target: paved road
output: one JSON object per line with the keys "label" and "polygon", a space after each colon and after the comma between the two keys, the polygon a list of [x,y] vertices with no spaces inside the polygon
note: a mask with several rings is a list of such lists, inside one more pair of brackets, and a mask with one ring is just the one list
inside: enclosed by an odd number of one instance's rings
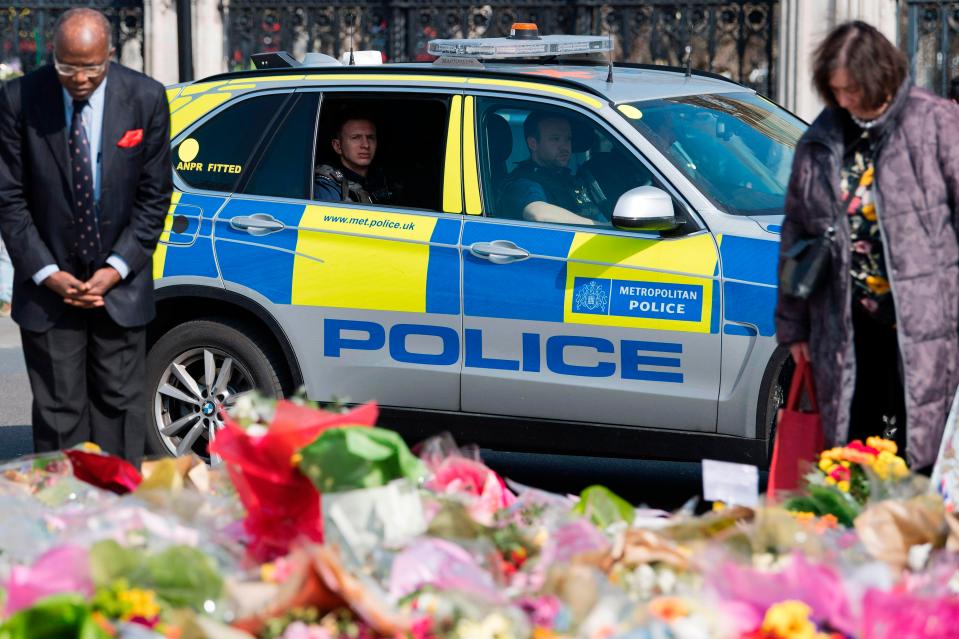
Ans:
{"label": "paved road", "polygon": [[[494,469],[516,481],[558,492],[577,493],[590,484],[603,484],[635,503],[645,502],[658,507],[671,509],[681,506],[687,498],[700,492],[701,482],[700,464],[696,463],[655,462],[598,458],[580,458],[510,453],[482,450],[483,459]],[[29,426],[31,396],[21,349],[18,328],[9,318],[0,318],[0,459],[9,459],[32,451],[32,439]]]}
{"label": "paved road", "polygon": [[31,396],[23,359],[18,328],[9,318],[0,318],[0,459],[14,457],[30,452],[32,448],[32,440],[29,429]]}

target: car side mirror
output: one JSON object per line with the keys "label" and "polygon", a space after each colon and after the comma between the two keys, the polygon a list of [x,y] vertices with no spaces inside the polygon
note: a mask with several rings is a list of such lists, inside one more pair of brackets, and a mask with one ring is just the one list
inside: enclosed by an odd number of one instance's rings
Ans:
{"label": "car side mirror", "polygon": [[613,211],[612,222],[614,227],[626,230],[660,231],[671,230],[679,226],[673,207],[673,201],[670,195],[661,189],[651,186],[640,186],[627,191],[620,196]]}

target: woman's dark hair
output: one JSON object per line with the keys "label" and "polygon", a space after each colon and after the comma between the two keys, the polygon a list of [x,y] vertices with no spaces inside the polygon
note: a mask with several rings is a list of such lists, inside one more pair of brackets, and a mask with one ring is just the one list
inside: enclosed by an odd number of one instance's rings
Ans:
{"label": "woman's dark hair", "polygon": [[950,83],[949,98],[956,102],[959,102],[959,77],[952,78]]}
{"label": "woman's dark hair", "polygon": [[827,36],[814,53],[813,66],[813,79],[816,90],[825,103],[833,107],[837,105],[828,81],[832,72],[841,68],[845,68],[850,77],[863,91],[863,107],[867,109],[878,109],[895,95],[907,74],[907,61],[905,55],[898,49],[876,28],[862,21],[853,21],[839,25]]}

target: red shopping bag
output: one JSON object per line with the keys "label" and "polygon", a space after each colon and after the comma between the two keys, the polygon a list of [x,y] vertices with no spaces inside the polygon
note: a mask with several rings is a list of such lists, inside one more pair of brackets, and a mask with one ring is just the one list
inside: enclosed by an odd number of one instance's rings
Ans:
{"label": "red shopping bag", "polygon": [[[767,495],[768,500],[775,500],[777,491],[790,491],[798,488],[801,469],[804,462],[814,462],[824,446],[823,431],[814,389],[812,369],[808,361],[803,358],[797,365],[792,380],[786,406],[779,411],[773,454],[768,476]],[[805,390],[809,398],[811,410],[807,412],[800,411],[800,401]]]}

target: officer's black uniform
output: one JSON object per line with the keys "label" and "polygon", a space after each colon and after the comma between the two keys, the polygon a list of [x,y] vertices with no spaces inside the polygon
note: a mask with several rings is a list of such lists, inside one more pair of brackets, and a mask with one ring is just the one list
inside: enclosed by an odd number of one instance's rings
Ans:
{"label": "officer's black uniform", "polygon": [[[568,168],[544,167],[531,160],[520,162],[510,174],[499,202],[499,210],[511,213],[517,217],[522,217],[522,211],[530,202],[542,200],[593,220],[600,221],[608,221],[608,216],[604,215],[583,183],[575,177]],[[533,185],[537,185],[542,191],[541,195]]]}
{"label": "officer's black uniform", "polygon": [[397,184],[388,182],[384,172],[378,168],[371,167],[366,177],[344,167],[338,163],[337,165],[325,164],[318,166],[315,172],[314,200],[350,202],[369,204],[395,204],[400,189]]}

